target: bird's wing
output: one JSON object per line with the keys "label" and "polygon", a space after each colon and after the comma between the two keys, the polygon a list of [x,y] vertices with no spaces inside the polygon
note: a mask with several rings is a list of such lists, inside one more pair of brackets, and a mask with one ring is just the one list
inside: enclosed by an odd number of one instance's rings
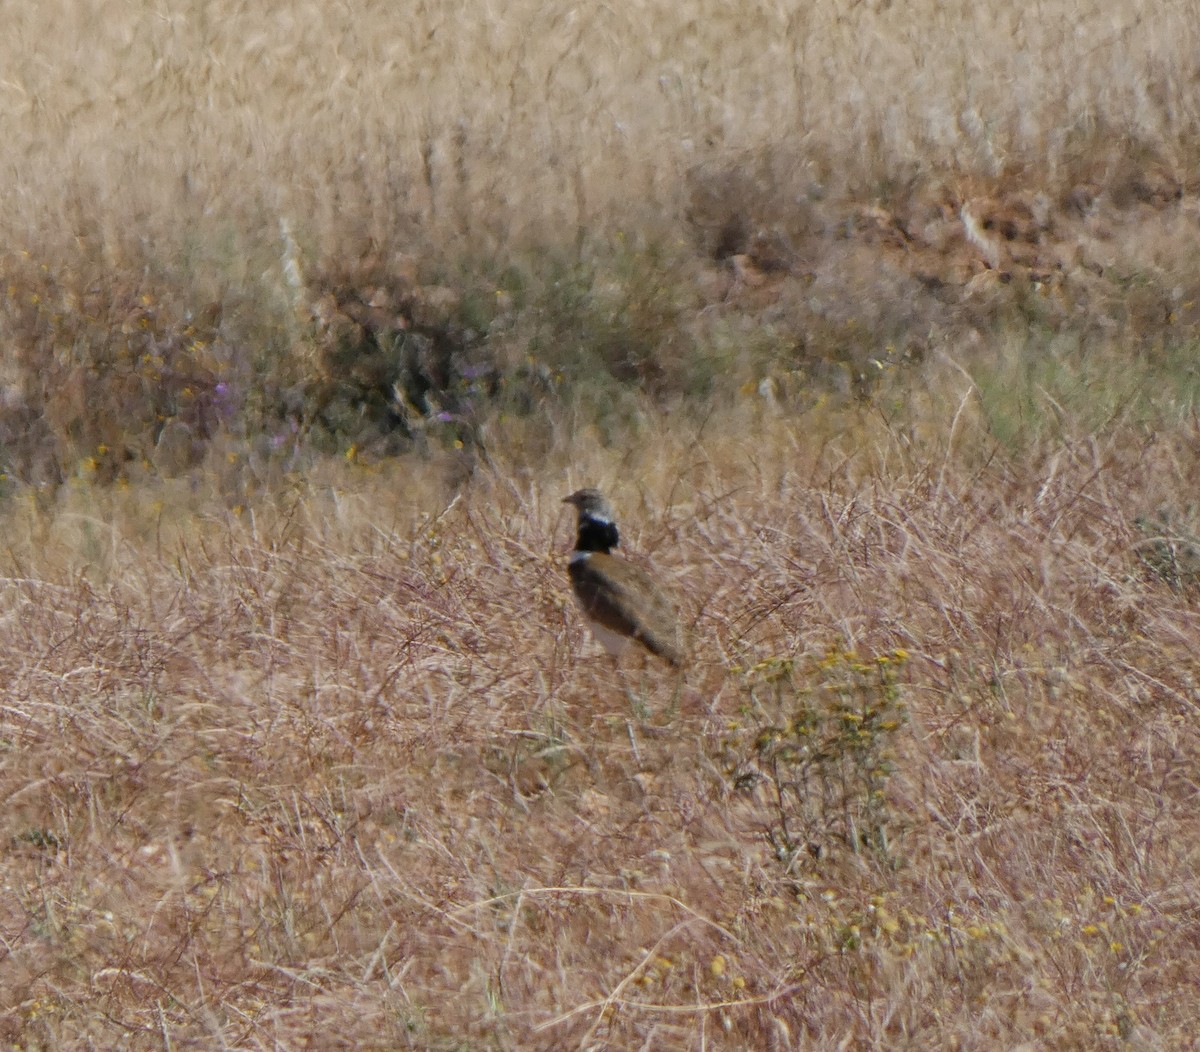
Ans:
{"label": "bird's wing", "polygon": [[588,560],[572,565],[571,570],[577,593],[589,617],[610,629],[635,638],[653,653],[674,664],[680,663],[683,657],[677,613],[673,604],[643,569],[624,559],[597,553]]}

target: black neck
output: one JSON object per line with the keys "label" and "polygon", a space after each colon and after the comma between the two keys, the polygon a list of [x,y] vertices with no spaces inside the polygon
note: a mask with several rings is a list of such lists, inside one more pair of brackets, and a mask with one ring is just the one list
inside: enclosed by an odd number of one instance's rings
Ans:
{"label": "black neck", "polygon": [[585,516],[580,519],[579,523],[576,547],[576,551],[607,552],[619,544],[619,534],[616,525],[610,521]]}

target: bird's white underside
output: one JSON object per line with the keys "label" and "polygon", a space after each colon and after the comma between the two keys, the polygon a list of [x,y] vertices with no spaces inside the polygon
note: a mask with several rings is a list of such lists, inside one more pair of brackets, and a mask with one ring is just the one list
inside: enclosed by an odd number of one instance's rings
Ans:
{"label": "bird's white underside", "polygon": [[611,656],[620,657],[628,648],[631,642],[630,638],[612,630],[601,624],[589,619],[588,623],[594,638],[603,645]]}

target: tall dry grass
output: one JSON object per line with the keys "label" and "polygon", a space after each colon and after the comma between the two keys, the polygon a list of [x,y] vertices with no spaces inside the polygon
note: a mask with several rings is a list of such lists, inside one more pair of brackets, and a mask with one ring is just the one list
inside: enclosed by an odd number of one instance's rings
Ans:
{"label": "tall dry grass", "polygon": [[286,217],[310,247],[336,253],[349,238],[408,239],[423,248],[457,234],[471,253],[592,236],[611,229],[681,231],[694,182],[759,179],[774,212],[787,212],[798,200],[851,190],[871,198],[924,178],[982,180],[1027,176],[1035,185],[1069,189],[1079,179],[1106,179],[1130,157],[1187,177],[1200,118],[1196,102],[1199,21],[1192,2],[1052,0],[1027,9],[963,3],[743,4],[734,9],[704,0],[619,7],[536,2],[469,4],[306,3],[271,9],[231,2],[161,6],[95,1],[25,5],[11,11],[0,53],[4,71],[0,113],[6,144],[6,199],[0,220],[26,244],[81,236],[112,246],[146,243],[184,253],[196,265],[215,252],[224,266],[255,257]]}
{"label": "tall dry grass", "polygon": [[[0,1042],[15,1048],[978,1048],[1185,1047],[1196,1039],[1197,997],[1197,595],[1195,182],[1197,13],[1193,4],[896,5],[482,5],[139,5],[97,1],[6,10],[0,50],[0,129],[6,143],[0,326],[0,801]],[[583,631],[562,572],[571,529],[560,496],[590,482],[613,493],[631,551],[652,561],[679,596],[698,657],[683,679],[631,663],[617,675]],[[353,429],[367,407],[426,454],[386,458],[388,434]]]}
{"label": "tall dry grass", "polygon": [[665,404],[764,383],[864,395],[886,364],[920,361],[1003,324],[1106,343],[1129,337],[1138,347],[1193,339],[1200,314],[1196,269],[1196,24],[1193,4],[1046,4],[1022,13],[977,5],[813,4],[800,9],[692,3],[621,8],[550,5],[293,5],[285,11],[238,5],[39,4],[13,11],[1,49],[0,118],[7,164],[0,220],[0,473],[49,487],[77,474],[129,479],[223,458],[245,463],[311,440],[320,450],[384,455],[433,440],[484,449],[492,416],[575,398],[591,416],[643,385]]}
{"label": "tall dry grass", "polygon": [[[155,504],[138,491],[68,485],[54,514],[9,508],[3,591],[3,896],[0,1032],[12,1047],[244,1048],[897,1047],[1186,1047],[1197,1021],[1196,614],[1192,591],[1144,560],[1137,516],[1195,489],[1194,433],[1146,434],[1134,424],[1064,431],[1008,452],[990,434],[979,391],[952,369],[938,388],[956,396],[887,425],[876,411],[784,417],[751,402],[701,429],[647,421],[641,452],[603,451],[582,435],[533,467],[517,453],[453,494],[429,460],[321,468],[269,503],[223,512],[205,491],[166,482]],[[680,597],[698,658],[681,683],[657,667],[630,664],[620,678],[583,631],[563,576],[572,525],[558,499],[581,481],[604,484],[617,499],[630,549],[653,562]],[[801,805],[771,770],[792,704],[822,705],[822,689],[883,658],[898,663],[895,684],[906,712],[871,758],[886,841],[855,841],[841,815],[780,835],[781,808]],[[784,662],[796,671],[777,697],[759,688]],[[858,746],[829,742],[851,766]]]}

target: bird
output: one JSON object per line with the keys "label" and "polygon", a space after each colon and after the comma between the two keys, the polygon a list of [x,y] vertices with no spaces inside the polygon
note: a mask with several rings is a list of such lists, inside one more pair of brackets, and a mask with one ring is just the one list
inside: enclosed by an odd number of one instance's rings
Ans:
{"label": "bird", "polygon": [[645,569],[611,552],[619,544],[619,533],[610,503],[595,488],[582,488],[563,499],[577,509],[578,525],[576,544],[567,567],[575,595],[594,636],[614,658],[620,658],[632,640],[673,667],[683,666],[685,657],[678,617],[674,604]]}

